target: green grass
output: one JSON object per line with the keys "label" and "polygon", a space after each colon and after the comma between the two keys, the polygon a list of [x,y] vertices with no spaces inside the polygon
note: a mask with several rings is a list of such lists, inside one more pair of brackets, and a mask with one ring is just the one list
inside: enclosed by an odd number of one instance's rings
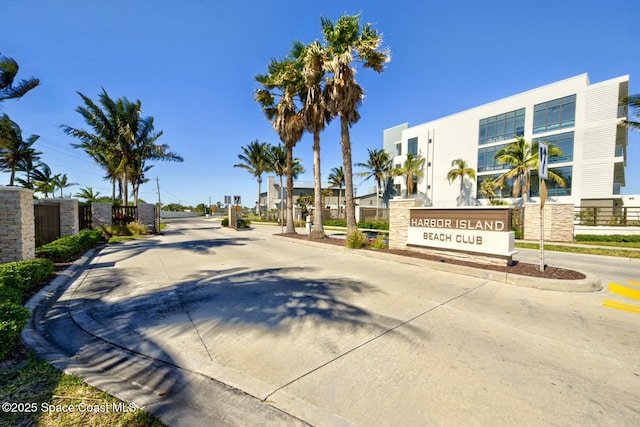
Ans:
{"label": "green grass", "polygon": [[[15,407],[16,411],[0,411],[0,425],[15,426],[21,425],[56,426],[70,426],[70,425],[155,427],[164,425],[158,419],[128,403],[122,402],[106,393],[85,383],[80,377],[65,374],[37,356],[34,352],[29,351],[19,360],[15,361],[0,371],[0,403],[12,402],[27,406]],[[72,407],[75,412],[63,412],[50,409],[52,404],[54,409],[61,409],[63,404],[68,408]],[[88,411],[87,408],[110,409],[109,413]],[[114,408],[127,408],[132,412],[113,411]]]}
{"label": "green grass", "polygon": [[[610,256],[628,258],[640,258],[640,251],[636,251],[620,249],[595,248],[586,248],[573,245],[561,245],[545,244],[545,250],[552,251],[574,253],[598,255]],[[522,243],[516,242],[515,246],[518,248],[527,249],[539,249],[541,245],[532,243]],[[580,242],[580,244],[584,244],[587,242]],[[592,244],[601,244],[595,242]]]}

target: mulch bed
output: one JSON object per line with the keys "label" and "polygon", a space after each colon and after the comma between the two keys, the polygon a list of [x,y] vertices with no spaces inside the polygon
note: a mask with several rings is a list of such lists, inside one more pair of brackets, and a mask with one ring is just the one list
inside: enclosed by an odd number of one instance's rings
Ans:
{"label": "mulch bed", "polygon": [[[539,265],[520,262],[516,261],[513,265],[505,266],[482,264],[464,261],[456,259],[441,257],[408,250],[388,249],[379,249],[376,251],[381,252],[427,260],[449,264],[461,265],[476,268],[504,272],[512,274],[550,279],[575,280],[585,279],[586,276],[582,273],[572,270],[554,267],[550,266],[546,266],[543,272],[539,271]],[[345,239],[326,237],[328,238],[314,240],[310,239],[308,235],[293,233],[286,234],[279,234],[285,237],[311,241],[345,247]],[[372,250],[367,247],[362,250]]]}

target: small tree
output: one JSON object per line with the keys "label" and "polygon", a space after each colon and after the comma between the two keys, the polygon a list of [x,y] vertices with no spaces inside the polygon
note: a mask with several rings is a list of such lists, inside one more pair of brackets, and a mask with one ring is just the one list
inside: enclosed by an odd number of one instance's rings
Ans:
{"label": "small tree", "polygon": [[417,156],[410,152],[409,152],[401,167],[392,169],[393,176],[400,176],[405,178],[406,192],[406,198],[408,198],[414,193],[415,181],[418,180],[424,176],[424,171],[423,169],[426,159],[419,154]]}

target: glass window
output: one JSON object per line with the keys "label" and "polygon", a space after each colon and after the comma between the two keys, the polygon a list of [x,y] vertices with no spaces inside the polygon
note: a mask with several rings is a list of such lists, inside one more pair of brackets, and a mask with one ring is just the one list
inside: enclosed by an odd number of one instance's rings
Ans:
{"label": "glass window", "polygon": [[396,146],[396,155],[399,156],[402,154],[402,145],[401,143],[397,143]]}
{"label": "glass window", "polygon": [[534,106],[534,114],[533,133],[539,133],[575,126],[575,108],[576,96],[572,95],[563,98],[539,104]]}
{"label": "glass window", "polygon": [[554,163],[571,162],[573,161],[574,131],[553,135],[542,138],[537,138],[533,139],[533,143],[546,142],[552,144],[562,150],[562,155],[552,156],[548,159],[550,164]]}
{"label": "glass window", "polygon": [[[572,166],[564,166],[566,167],[549,168],[549,174],[553,173],[564,180],[565,185],[564,187],[558,184],[551,179],[547,179],[546,184],[549,197],[564,196],[571,196],[572,176]],[[532,197],[539,197],[539,179],[537,170],[532,170],[531,175],[531,179],[530,192]]]}
{"label": "glass window", "polygon": [[499,141],[508,140],[524,134],[524,128],[525,108],[509,112],[486,118],[479,120],[479,145],[482,145]]}
{"label": "glass window", "polygon": [[410,138],[408,141],[408,153],[412,153],[415,156],[417,156],[418,152],[418,138],[416,137],[414,138]]}
{"label": "glass window", "polygon": [[500,150],[506,146],[506,144],[496,146],[479,148],[478,151],[478,168],[477,172],[485,172],[489,171],[498,170],[509,169],[511,166],[504,164],[500,164],[495,158],[496,153]]}

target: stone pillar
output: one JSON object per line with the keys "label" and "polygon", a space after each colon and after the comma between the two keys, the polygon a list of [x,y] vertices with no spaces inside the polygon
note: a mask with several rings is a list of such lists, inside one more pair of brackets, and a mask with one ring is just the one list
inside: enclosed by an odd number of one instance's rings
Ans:
{"label": "stone pillar", "polygon": [[[574,239],[574,204],[554,204],[546,204],[543,210],[544,214],[544,238],[545,242],[572,242]],[[540,204],[527,204],[525,207],[524,236],[526,240],[540,240]]]}
{"label": "stone pillar", "polygon": [[389,249],[405,249],[408,235],[409,220],[410,214],[409,208],[419,206],[420,202],[415,199],[395,199],[390,201],[389,222]]}
{"label": "stone pillar", "polygon": [[15,187],[0,187],[0,263],[4,263],[25,260],[35,258],[35,225],[33,199],[33,190]]}
{"label": "stone pillar", "polygon": [[112,205],[109,203],[100,203],[92,202],[91,205],[92,216],[92,220],[93,228],[98,228],[102,226],[112,226]]}
{"label": "stone pillar", "polygon": [[155,205],[148,203],[144,203],[142,204],[138,204],[137,208],[138,222],[146,226],[148,230],[154,232],[154,233],[159,231],[155,229]]}
{"label": "stone pillar", "polygon": [[228,223],[229,221],[228,227],[230,228],[237,229],[238,217],[238,210],[236,205],[229,205],[228,208]]}
{"label": "stone pillar", "polygon": [[79,234],[79,210],[78,201],[74,199],[64,198],[50,198],[46,201],[51,201],[59,204],[60,214],[60,235],[61,237]]}

